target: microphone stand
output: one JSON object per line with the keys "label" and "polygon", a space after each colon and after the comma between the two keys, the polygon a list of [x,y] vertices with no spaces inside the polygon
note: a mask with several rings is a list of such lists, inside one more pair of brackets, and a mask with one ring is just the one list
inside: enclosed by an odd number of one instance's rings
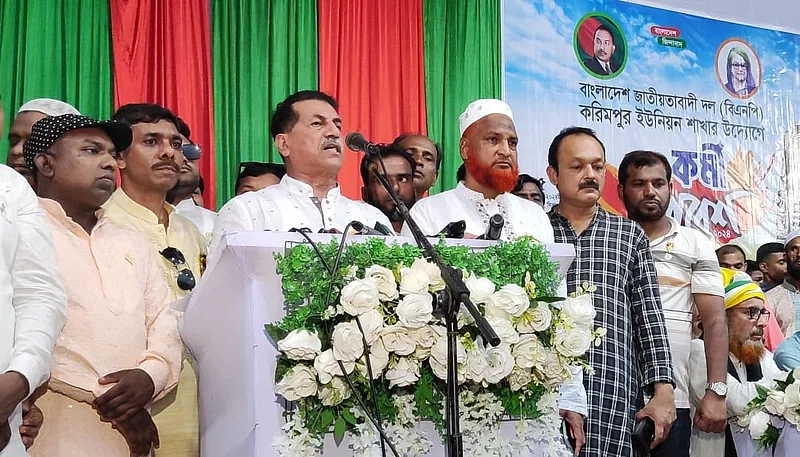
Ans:
{"label": "microphone stand", "polygon": [[377,167],[373,167],[373,172],[391,197],[405,223],[411,231],[418,245],[423,251],[425,256],[439,268],[447,289],[435,299],[436,312],[445,316],[447,331],[447,380],[446,401],[447,457],[463,457],[463,444],[460,430],[459,401],[459,387],[457,375],[457,340],[458,334],[457,315],[462,303],[474,319],[483,338],[492,346],[496,346],[501,342],[497,334],[471,301],[469,295],[469,290],[463,281],[460,271],[445,264],[430,242],[410,215],[408,209],[386,177],[386,170],[381,154],[376,153],[384,172],[379,172]]}

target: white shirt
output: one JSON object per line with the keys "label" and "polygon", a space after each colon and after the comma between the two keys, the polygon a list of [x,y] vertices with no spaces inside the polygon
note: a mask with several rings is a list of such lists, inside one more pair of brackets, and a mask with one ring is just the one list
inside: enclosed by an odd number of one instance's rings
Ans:
{"label": "white shirt", "polygon": [[[526,235],[532,236],[542,243],[553,243],[554,239],[551,223],[545,211],[537,204],[508,193],[501,194],[495,199],[485,199],[482,194],[467,188],[462,181],[455,189],[421,199],[411,208],[410,213],[425,235],[436,236],[448,223],[461,220],[466,221],[466,232],[477,236],[485,233],[489,218],[495,214],[501,214],[505,220],[500,239],[507,240]],[[404,225],[401,234],[405,236],[412,236],[410,230]]]}
{"label": "white shirt", "polygon": [[229,231],[258,231],[262,230],[287,231],[293,228],[307,228],[316,233],[321,229],[335,229],[342,231],[351,221],[358,221],[372,228],[377,221],[391,229],[391,223],[380,210],[361,201],[351,200],[342,195],[338,186],[330,190],[325,198],[319,200],[314,197],[313,188],[309,185],[285,175],[277,185],[253,192],[248,192],[232,199],[221,208],[212,237],[209,259],[209,265],[217,255],[217,249],[222,234]]}
{"label": "white shirt", "polygon": [[690,408],[688,389],[689,378],[688,369],[692,336],[692,313],[695,306],[694,294],[705,294],[725,297],[724,289],[719,265],[715,254],[713,241],[698,230],[681,226],[675,219],[669,218],[670,226],[669,232],[663,236],[650,242],[651,250],[658,274],[661,300],[671,349],[675,384],[675,400],[676,408]]}
{"label": "white shirt", "polygon": [[192,199],[188,198],[180,202],[174,207],[176,213],[190,220],[198,229],[204,238],[207,246],[210,244],[214,227],[218,216],[216,212],[211,211],[203,207],[196,205]]}
{"label": "white shirt", "polygon": [[[49,375],[54,344],[66,320],[66,295],[60,278],[49,225],[34,193],[27,181],[13,169],[0,164],[0,372],[16,371],[28,380],[31,392],[46,381]],[[2,457],[26,456],[18,432],[21,415],[19,405],[10,418],[12,437],[9,446],[0,453]]]}

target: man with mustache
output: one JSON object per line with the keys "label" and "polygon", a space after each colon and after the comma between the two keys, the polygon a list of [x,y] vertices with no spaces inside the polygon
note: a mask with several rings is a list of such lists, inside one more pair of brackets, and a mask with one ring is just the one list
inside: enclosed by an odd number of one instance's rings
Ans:
{"label": "man with mustache", "polygon": [[656,265],[662,305],[671,348],[675,381],[675,401],[677,417],[666,440],[651,452],[653,457],[689,456],[692,423],[688,390],[689,378],[688,367],[692,337],[691,322],[695,307],[703,324],[708,380],[705,394],[697,406],[694,421],[698,429],[707,432],[723,433],[726,423],[725,400],[726,358],[728,339],[723,300],[724,294],[719,266],[709,237],[694,229],[682,226],[674,219],[666,215],[670,203],[672,170],[669,161],[663,155],[650,151],[632,151],[624,157],[619,167],[619,181],[618,192],[625,205],[629,218],[639,223],[649,239],[651,252]]}
{"label": "man with mustache", "polygon": [[[430,236],[436,235],[450,222],[466,220],[466,237],[476,237],[484,234],[489,226],[489,219],[496,214],[503,216],[504,224],[500,239],[510,240],[523,235],[529,235],[544,243],[552,242],[553,236],[546,214],[540,205],[511,194],[517,183],[518,171],[517,148],[518,139],[510,107],[503,100],[483,99],[471,103],[459,117],[461,134],[459,148],[465,167],[465,176],[455,189],[437,194],[418,201],[412,209],[411,214],[424,234]],[[406,236],[412,236],[406,225],[402,233]]]}
{"label": "man with mustache", "polygon": [[[729,350],[727,364],[727,385],[726,408],[727,417],[731,418],[744,413],[747,405],[758,393],[756,387],[757,383],[768,388],[781,373],[774,361],[772,353],[765,349],[763,342],[764,328],[771,312],[764,307],[764,294],[746,273],[722,268],[722,276],[725,293],[725,304],[729,341]],[[692,431],[691,446],[692,455],[710,457],[737,456],[731,428],[729,424],[723,433],[707,433],[697,429]],[[702,340],[693,340],[691,344],[690,367],[690,396],[693,405],[697,406],[705,396],[707,382],[705,345]],[[749,440],[749,436],[744,430],[744,436]]]}
{"label": "man with mustache", "polygon": [[286,164],[286,174],[278,184],[258,191],[245,193],[232,199],[220,210],[211,243],[211,255],[216,257],[220,239],[226,231],[266,230],[287,231],[293,228],[307,228],[314,232],[323,229],[327,231],[342,231],[351,221],[358,221],[371,228],[377,221],[388,227],[392,224],[378,209],[361,201],[350,200],[341,194],[337,178],[343,162],[341,127],[337,101],[325,93],[307,90],[294,93],[278,104],[272,117],[270,130],[276,147]]}
{"label": "man with mustache", "polygon": [[416,167],[414,170],[414,187],[417,200],[424,198],[429,191],[433,186],[438,178],[438,174],[441,164],[443,158],[441,148],[426,136],[421,134],[402,134],[393,141],[393,144],[400,147],[413,157],[416,163]]}
{"label": "man with mustache", "polygon": [[787,274],[782,284],[766,292],[766,299],[772,307],[777,321],[783,333],[787,338],[793,335],[798,329],[796,320],[800,310],[800,228],[789,234],[784,243],[785,249]]}
{"label": "man with mustache", "polygon": [[[159,255],[162,272],[170,287],[170,302],[184,297],[192,290],[201,276],[206,254],[206,244],[203,237],[191,221],[175,213],[173,206],[166,202],[166,193],[177,184],[180,171],[185,159],[182,153],[182,140],[178,130],[179,120],[170,110],[155,104],[130,104],[118,108],[112,119],[130,125],[133,133],[131,145],[120,153],[117,159],[122,180],[121,187],[115,191],[103,209],[103,215],[112,221],[143,235],[150,242],[153,252]],[[153,405],[153,418],[159,430],[161,446],[156,455],[167,457],[199,456],[199,430],[198,425],[197,382],[192,358],[186,353],[178,386],[163,399]]]}
{"label": "man with mustache", "polygon": [[68,300],[67,323],[57,341],[49,390],[37,401],[48,419],[30,453],[34,456],[109,456],[150,455],[151,448],[158,445],[158,432],[147,409],[155,398],[163,397],[178,381],[182,349],[175,314],[169,307],[169,293],[157,256],[145,239],[99,215],[99,210],[114,190],[117,151],[128,148],[132,137],[130,127],[117,122],[100,122],[77,114],[43,118],[35,124],[23,149],[26,162],[34,172],[42,206],[52,229],[61,278],[65,284]]}
{"label": "man with mustache", "polygon": [[[650,416],[655,425],[654,447],[665,439],[675,418],[672,363],[667,332],[661,307],[657,273],[654,266],[647,236],[639,225],[632,221],[606,212],[598,203],[606,171],[605,148],[591,128],[571,127],[563,130],[554,138],[549,149],[547,174],[552,184],[559,190],[560,203],[552,208],[549,214],[556,242],[573,244],[576,250],[576,257],[568,271],[566,279],[568,293],[574,293],[586,283],[597,288],[591,295],[596,312],[595,325],[606,329],[607,333],[600,346],[592,346],[587,353],[587,362],[596,375],[583,377],[590,404],[586,422],[587,442],[583,455],[589,457],[633,457],[632,434],[636,422]],[[643,409],[638,409],[643,393],[651,397]]]}
{"label": "man with mustache", "polygon": [[589,70],[598,75],[611,75],[615,73],[619,70],[619,64],[611,60],[616,49],[613,35],[608,27],[604,25],[600,25],[595,31],[593,35],[594,55],[584,60],[584,64]]}
{"label": "man with mustache", "polygon": [[[387,179],[395,191],[409,209],[416,203],[415,186],[415,175],[416,163],[413,157],[394,143],[381,148],[381,154]],[[389,218],[395,231],[400,232],[404,221],[390,195],[375,175],[375,170],[382,174],[384,171],[376,156],[365,155],[361,162],[360,171],[364,185],[361,190],[363,200],[379,209]]]}

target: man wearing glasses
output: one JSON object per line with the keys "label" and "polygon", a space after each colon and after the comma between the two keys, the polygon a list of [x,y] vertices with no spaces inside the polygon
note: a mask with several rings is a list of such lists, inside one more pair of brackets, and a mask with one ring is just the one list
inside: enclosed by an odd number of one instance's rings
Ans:
{"label": "man wearing glasses", "polygon": [[[726,394],[727,416],[733,418],[744,413],[747,405],[757,394],[756,383],[767,385],[781,374],[771,354],[764,346],[764,332],[771,313],[765,307],[765,296],[758,286],[746,273],[722,268],[722,275],[725,292],[725,304],[729,339],[729,351],[727,363],[727,381],[721,388],[715,388]],[[749,440],[749,434],[733,433],[729,424],[724,433],[705,433],[695,429],[692,433],[692,455],[706,456],[737,455],[731,448],[735,436],[743,436]],[[702,340],[693,340],[691,344],[690,371],[690,395],[692,403],[697,406],[709,388],[706,378],[705,363],[706,353]]]}
{"label": "man wearing glasses", "polygon": [[101,206],[114,191],[117,151],[127,149],[132,139],[131,129],[125,124],[110,121],[102,122],[78,115],[67,114],[45,118],[36,122],[23,148],[23,156],[37,182],[41,205],[52,230],[59,270],[67,292],[68,311],[66,326],[57,340],[49,389],[37,402],[47,418],[47,424],[31,449],[32,456],[69,455],[101,455],[108,456],[149,455],[152,447],[158,445],[158,432],[148,410],[151,402],[162,397],[177,384],[180,371],[182,349],[175,312],[170,309],[170,293],[159,266],[159,256],[144,238],[98,215]]}
{"label": "man wearing glasses", "polygon": [[[172,112],[162,106],[151,104],[130,104],[121,107],[112,117],[131,126],[133,137],[130,147],[120,152],[117,160],[122,180],[121,186],[104,206],[104,215],[118,224],[144,235],[149,240],[154,251],[160,254],[163,275],[170,285],[171,299],[176,300],[185,296],[194,288],[205,263],[206,246],[204,238],[191,221],[175,213],[174,208],[166,202],[166,193],[177,184],[184,159],[178,119]],[[190,359],[187,355],[177,389],[153,406],[154,419],[159,429],[161,444],[157,456],[199,456],[199,446],[196,375]]]}

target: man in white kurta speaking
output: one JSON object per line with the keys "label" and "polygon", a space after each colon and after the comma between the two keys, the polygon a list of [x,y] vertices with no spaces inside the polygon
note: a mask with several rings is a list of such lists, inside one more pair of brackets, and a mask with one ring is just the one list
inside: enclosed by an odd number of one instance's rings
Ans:
{"label": "man in white kurta speaking", "polygon": [[[454,189],[420,200],[411,210],[411,214],[425,235],[435,236],[449,223],[462,220],[466,222],[465,237],[476,237],[484,234],[493,215],[500,214],[505,222],[499,239],[508,240],[528,234],[543,242],[553,242],[552,228],[544,210],[533,202],[522,199],[510,193],[516,185],[518,174],[517,147],[518,140],[511,109],[504,101],[493,99],[481,99],[470,104],[459,118],[461,135],[459,149],[466,168],[466,177]],[[410,236],[409,228],[404,226],[403,235]]]}
{"label": "man in white kurta speaking", "polygon": [[[548,216],[538,204],[518,197],[509,192],[516,186],[518,175],[517,146],[518,140],[511,109],[504,101],[493,99],[481,99],[470,104],[459,118],[461,135],[459,147],[466,171],[465,179],[459,183],[455,189],[419,200],[409,212],[425,235],[435,236],[450,222],[462,220],[466,222],[465,237],[473,238],[485,234],[491,217],[499,213],[505,222],[499,239],[511,240],[521,236],[531,236],[543,243],[554,243],[554,236]],[[575,456],[584,443],[583,418],[586,414],[587,402],[580,369],[576,369],[572,380],[561,388],[560,410],[570,429],[570,436],[575,439]],[[406,224],[401,232],[405,236],[412,236]]]}
{"label": "man in white kurta speaking", "polygon": [[276,147],[286,163],[286,174],[277,185],[254,192],[248,192],[229,201],[220,211],[212,238],[209,263],[219,255],[218,248],[222,233],[234,231],[263,230],[287,231],[293,228],[306,228],[315,233],[321,229],[342,231],[351,221],[357,221],[371,227],[377,222],[391,228],[388,218],[376,208],[360,201],[351,200],[341,195],[336,177],[343,164],[343,150],[341,134],[341,120],[338,114],[338,102],[330,96],[318,91],[302,91],[291,95],[277,106],[271,121],[271,132]]}

